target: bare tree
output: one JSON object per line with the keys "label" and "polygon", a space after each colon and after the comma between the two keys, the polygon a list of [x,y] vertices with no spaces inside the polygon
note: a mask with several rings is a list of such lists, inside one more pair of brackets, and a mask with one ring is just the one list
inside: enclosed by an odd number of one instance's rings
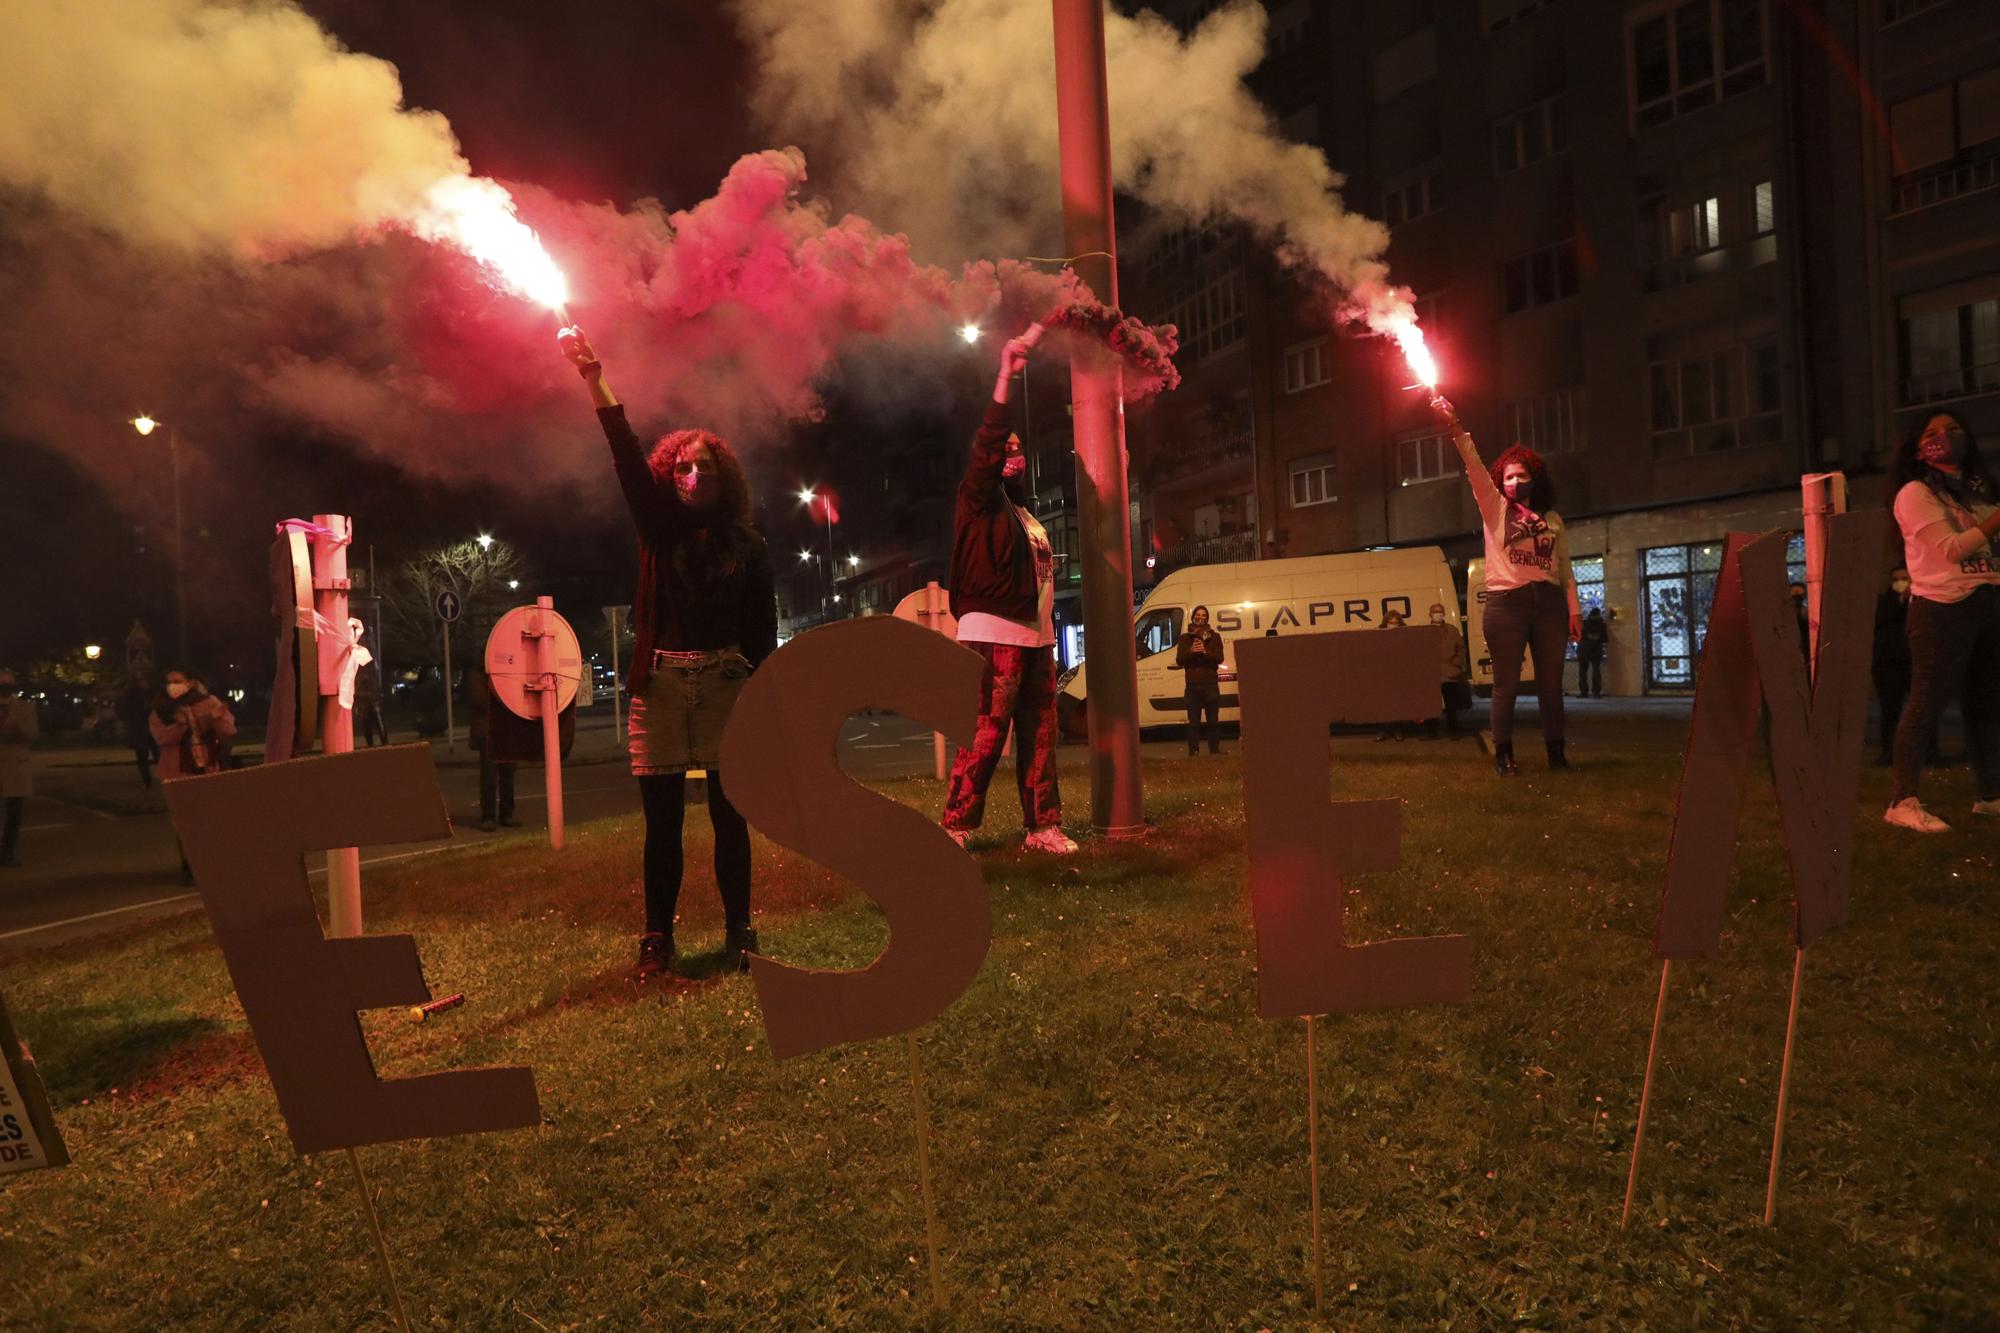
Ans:
{"label": "bare tree", "polygon": [[440,625],[434,606],[436,595],[447,587],[457,595],[462,610],[453,628],[455,665],[474,660],[484,647],[485,635],[504,612],[521,602],[518,586],[525,578],[525,564],[518,550],[501,539],[467,540],[429,549],[393,568],[382,581],[381,596],[386,632],[399,658],[423,666],[440,665],[442,653]]}

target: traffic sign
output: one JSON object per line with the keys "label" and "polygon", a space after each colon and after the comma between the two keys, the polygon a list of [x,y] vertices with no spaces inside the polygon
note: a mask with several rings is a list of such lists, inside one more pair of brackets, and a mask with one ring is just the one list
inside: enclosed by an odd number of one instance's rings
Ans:
{"label": "traffic sign", "polygon": [[450,588],[444,588],[437,591],[433,600],[434,609],[439,619],[446,623],[455,622],[459,617],[462,607],[458,594]]}

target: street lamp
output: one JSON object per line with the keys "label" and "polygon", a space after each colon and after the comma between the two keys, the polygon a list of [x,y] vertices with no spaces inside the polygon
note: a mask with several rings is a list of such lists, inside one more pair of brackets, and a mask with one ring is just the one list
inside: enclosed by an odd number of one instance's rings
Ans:
{"label": "street lamp", "polygon": [[833,523],[831,495],[821,498],[814,487],[802,487],[798,493],[799,501],[809,507],[819,499],[825,516],[827,546],[824,584],[822,592],[822,620],[829,619],[830,613],[827,598],[830,594],[834,563],[832,527]]}
{"label": "street lamp", "polygon": [[519,586],[519,580],[509,580],[507,585],[510,591],[518,590]]}
{"label": "street lamp", "polygon": [[979,325],[975,323],[968,323],[961,326],[959,330],[959,335],[966,344],[975,344],[983,334]]}
{"label": "street lamp", "polygon": [[483,552],[489,550],[493,544],[494,539],[490,534],[481,533],[476,538],[476,543]]}
{"label": "street lamp", "polygon": [[101,645],[95,644],[87,644],[84,649],[84,653],[87,660],[95,662],[101,658],[102,653],[102,649]]}
{"label": "street lamp", "polygon": [[188,645],[184,573],[184,530],[181,473],[176,432],[171,424],[163,423],[143,413],[129,421],[141,438],[148,437],[157,429],[165,425],[172,480],[174,520],[174,562],[177,650],[183,665],[188,665]]}

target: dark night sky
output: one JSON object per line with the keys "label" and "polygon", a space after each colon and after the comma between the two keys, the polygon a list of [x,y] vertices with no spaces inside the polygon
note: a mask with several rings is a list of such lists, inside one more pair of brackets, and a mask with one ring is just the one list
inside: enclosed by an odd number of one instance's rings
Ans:
{"label": "dark night sky", "polygon": [[[705,198],[736,156],[758,144],[743,103],[744,57],[724,7],[701,0],[609,0],[577,7],[513,0],[302,0],[304,8],[350,47],[391,61],[401,72],[407,102],[448,116],[476,173],[537,183],[569,198],[625,203],[648,194],[678,208]],[[60,457],[0,437],[0,486],[9,492],[0,538],[0,662],[18,663],[90,640],[118,640],[137,614],[164,640],[171,605],[170,518],[165,512],[125,515]],[[303,514],[335,488],[388,548],[498,529],[518,542],[561,602],[591,606],[630,597],[631,539],[617,511],[529,510],[520,499],[493,491],[418,482],[334,450],[321,468],[301,463],[296,441],[274,439],[264,453],[269,475],[251,492]],[[253,572],[237,590],[195,588],[189,600],[217,607],[213,616],[195,616],[203,657],[252,656],[268,632],[260,610],[262,551],[274,513],[206,515],[226,532],[190,524],[189,541],[226,542],[229,569],[247,563]],[[223,486],[231,480],[190,474],[189,485]],[[595,435],[579,400],[579,439]]]}

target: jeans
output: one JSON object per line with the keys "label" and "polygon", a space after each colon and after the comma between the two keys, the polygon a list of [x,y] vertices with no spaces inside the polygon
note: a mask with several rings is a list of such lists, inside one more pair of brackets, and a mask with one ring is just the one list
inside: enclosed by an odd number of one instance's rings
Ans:
{"label": "jeans", "polygon": [[[681,773],[639,775],[645,826],[643,861],[646,932],[672,935],[684,870],[683,828],[687,778]],[[719,769],[707,769],[707,802],[714,833],[714,870],[724,909],[725,928],[730,931],[747,930],[751,924],[751,846],[747,822],[727,799]]]}
{"label": "jeans", "polygon": [[1486,596],[1482,623],[1492,666],[1491,730],[1495,745],[1512,744],[1515,697],[1518,691],[1524,651],[1532,651],[1543,739],[1551,744],[1565,741],[1563,674],[1568,633],[1568,606],[1564,590],[1551,583],[1539,581]]}
{"label": "jeans", "polygon": [[953,763],[942,824],[951,829],[970,830],[982,824],[988,786],[997,768],[1011,727],[1016,735],[1016,775],[1024,826],[1030,831],[1060,824],[1060,799],[1056,768],[1055,658],[1053,649],[976,642],[964,644],[985,658],[980,709],[973,746],[960,750]]}
{"label": "jeans", "polygon": [[1185,706],[1188,719],[1187,746],[1190,755],[1197,753],[1198,729],[1200,738],[1205,739],[1210,754],[1219,753],[1219,724],[1220,686],[1214,682],[1198,682],[1190,680],[1185,685]]}
{"label": "jeans", "polygon": [[1587,658],[1580,655],[1578,659],[1579,671],[1579,697],[1602,697],[1602,657]]}
{"label": "jeans", "polygon": [[1909,691],[1910,682],[1908,672],[1875,673],[1874,680],[1881,717],[1878,750],[1879,762],[1886,764],[1893,762],[1893,746],[1900,719]]}
{"label": "jeans", "polygon": [[1911,668],[1909,695],[1896,730],[1893,751],[1894,801],[1918,795],[1922,766],[1941,711],[1954,694],[1960,697],[1978,800],[2000,799],[2000,586],[1985,585],[1957,603],[1939,603],[1917,595],[1911,597],[1906,630],[1910,646]]}

